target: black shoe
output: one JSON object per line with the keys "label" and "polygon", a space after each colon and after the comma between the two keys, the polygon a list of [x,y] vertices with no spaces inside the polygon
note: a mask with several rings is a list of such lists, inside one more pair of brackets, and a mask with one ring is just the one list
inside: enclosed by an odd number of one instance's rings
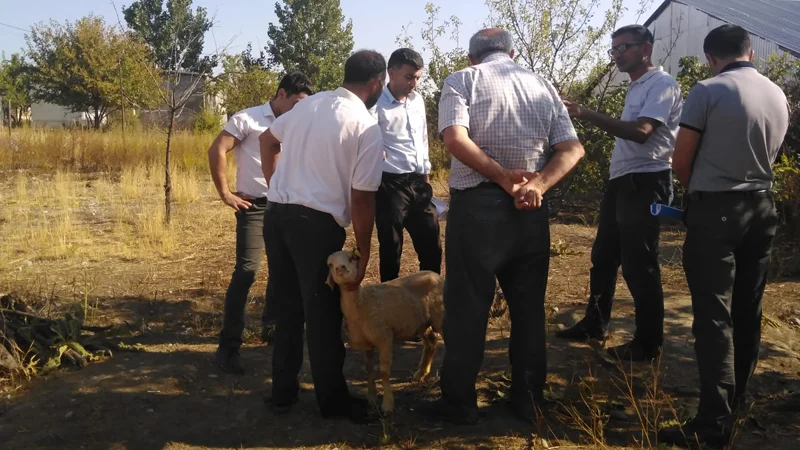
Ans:
{"label": "black shoe", "polygon": [[378,415],[374,413],[368,400],[350,396],[347,400],[341,403],[341,405],[329,411],[322,412],[322,416],[327,419],[332,418],[338,418],[343,417],[348,419],[355,424],[366,424],[374,422],[379,419]]}
{"label": "black shoe", "polygon": [[288,401],[275,401],[274,396],[265,396],[263,400],[266,405],[274,414],[279,415],[287,414],[291,411],[292,405],[298,402],[298,395],[294,394]]}
{"label": "black shoe", "polygon": [[555,336],[561,338],[575,340],[585,340],[591,338],[600,341],[604,341],[608,335],[607,329],[601,325],[590,322],[590,320],[585,317],[571,327],[556,331]]}
{"label": "black shoe", "polygon": [[413,409],[418,412],[434,420],[446,421],[458,425],[473,425],[477,424],[479,420],[485,417],[485,414],[476,410],[470,410],[466,411],[453,405],[441,397],[439,400],[431,402],[421,402],[416,404]]}
{"label": "black shoe", "polygon": [[275,322],[274,321],[268,322],[262,325],[261,337],[262,342],[266,343],[270,343],[273,341],[275,332]]}
{"label": "black shoe", "polygon": [[730,432],[700,422],[693,418],[681,427],[667,428],[658,431],[657,438],[659,443],[671,444],[682,447],[691,448],[697,448],[703,444],[713,448],[724,448],[730,441]]}
{"label": "black shoe", "polygon": [[632,361],[636,362],[647,361],[651,361],[656,358],[657,358],[661,351],[661,346],[647,346],[634,339],[634,340],[616,347],[609,348],[607,352],[610,357],[619,359],[623,361]]}
{"label": "black shoe", "polygon": [[246,373],[241,363],[241,359],[238,348],[234,348],[218,347],[215,356],[217,365],[225,372],[240,375]]}

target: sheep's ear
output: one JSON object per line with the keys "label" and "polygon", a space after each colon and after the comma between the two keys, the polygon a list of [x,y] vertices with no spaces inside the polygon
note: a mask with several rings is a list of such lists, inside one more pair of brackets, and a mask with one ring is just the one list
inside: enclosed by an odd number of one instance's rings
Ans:
{"label": "sheep's ear", "polygon": [[326,284],[332,289],[334,289],[335,285],[331,272],[329,270],[329,273],[327,277]]}

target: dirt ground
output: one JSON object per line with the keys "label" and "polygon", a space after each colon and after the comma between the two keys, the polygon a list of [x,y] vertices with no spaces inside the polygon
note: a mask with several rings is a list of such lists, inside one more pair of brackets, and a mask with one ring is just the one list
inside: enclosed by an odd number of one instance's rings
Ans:
{"label": "dirt ground", "polygon": [[[129,322],[134,334],[125,342],[143,344],[144,352],[123,352],[79,370],[66,367],[41,379],[0,381],[0,449],[210,449],[313,448],[317,449],[382,448],[456,449],[479,448],[656,448],[653,421],[663,424],[692,415],[699,394],[691,331],[691,306],[680,263],[681,231],[676,227],[662,233],[662,265],[667,309],[665,354],[659,364],[611,367],[587,344],[556,341],[553,331],[580,318],[587,298],[590,250],[595,232],[590,220],[583,224],[559,217],[550,228],[554,245],[547,296],[549,397],[561,405],[533,427],[517,421],[502,405],[508,384],[508,318],[491,318],[483,367],[478,380],[479,396],[488,416],[476,426],[460,427],[425,421],[408,408],[414,400],[438,395],[438,371],[446,347],[440,340],[430,381],[423,384],[408,383],[423,348],[420,343],[397,344],[392,374],[397,404],[395,415],[370,425],[354,425],[346,420],[323,420],[317,413],[307,359],[301,369],[301,399],[287,417],[270,414],[261,399],[270,389],[271,347],[261,343],[257,336],[266,278],[266,261],[251,292],[242,358],[248,372],[241,377],[220,372],[212,361],[222,314],[223,295],[233,266],[234,229],[220,229],[216,240],[200,254],[178,248],[167,258],[154,262],[121,259],[92,261],[65,266],[61,261],[44,261],[36,272],[6,267],[0,274],[0,291],[18,290],[29,297],[40,311],[57,311],[73,285],[91,277],[91,294],[81,291],[94,306],[93,324]],[[733,444],[734,449],[800,449],[800,330],[794,322],[800,309],[800,281],[774,278],[767,287],[764,302],[765,320],[761,358],[751,389],[752,408]],[[632,300],[620,275],[609,346],[629,339],[633,326]],[[345,374],[355,394],[366,395],[363,354],[348,349]],[[416,256],[406,234],[403,274],[415,271]],[[365,284],[377,281],[377,245],[374,241],[369,274]]]}

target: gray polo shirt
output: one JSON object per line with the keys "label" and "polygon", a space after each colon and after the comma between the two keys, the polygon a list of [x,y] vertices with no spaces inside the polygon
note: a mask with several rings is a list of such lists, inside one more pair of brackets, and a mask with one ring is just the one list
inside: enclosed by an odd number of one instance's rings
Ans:
{"label": "gray polo shirt", "polygon": [[729,65],[717,76],[699,82],[691,89],[684,106],[680,126],[702,133],[701,139],[694,162],[688,192],[705,191],[763,190],[772,188],[773,176],[772,167],[788,129],[789,115],[787,98],[779,87],[757,71],[753,64],[748,62],[738,62]]}
{"label": "gray polo shirt", "polygon": [[659,68],[655,68],[629,84],[621,117],[622,121],[635,121],[642,116],[661,122],[644,144],[617,138],[611,159],[609,178],[613,179],[630,173],[655,172],[671,169],[672,156],[679,126],[682,104],[680,86],[674,78]]}

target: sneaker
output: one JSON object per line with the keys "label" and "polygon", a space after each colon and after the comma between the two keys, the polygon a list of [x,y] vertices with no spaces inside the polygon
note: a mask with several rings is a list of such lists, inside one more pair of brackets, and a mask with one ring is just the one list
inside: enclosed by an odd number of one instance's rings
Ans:
{"label": "sneaker", "polygon": [[730,443],[730,432],[711,426],[706,423],[702,423],[695,418],[689,421],[681,427],[675,427],[658,430],[657,437],[659,443],[672,444],[680,447],[691,448],[697,448],[703,444],[713,448],[723,448]]}
{"label": "sneaker", "polygon": [[240,375],[246,373],[242,365],[238,347],[234,348],[218,347],[215,355],[217,364],[224,372]]}
{"label": "sneaker", "polygon": [[625,361],[632,361],[636,362],[647,361],[651,361],[656,358],[657,358],[661,351],[661,346],[654,347],[650,346],[645,346],[635,339],[634,340],[616,347],[609,348],[607,352],[610,357],[619,359]]}
{"label": "sneaker", "polygon": [[555,336],[560,338],[574,340],[585,340],[590,338],[600,341],[604,341],[608,336],[608,332],[607,328],[593,323],[585,317],[571,327],[556,331]]}

